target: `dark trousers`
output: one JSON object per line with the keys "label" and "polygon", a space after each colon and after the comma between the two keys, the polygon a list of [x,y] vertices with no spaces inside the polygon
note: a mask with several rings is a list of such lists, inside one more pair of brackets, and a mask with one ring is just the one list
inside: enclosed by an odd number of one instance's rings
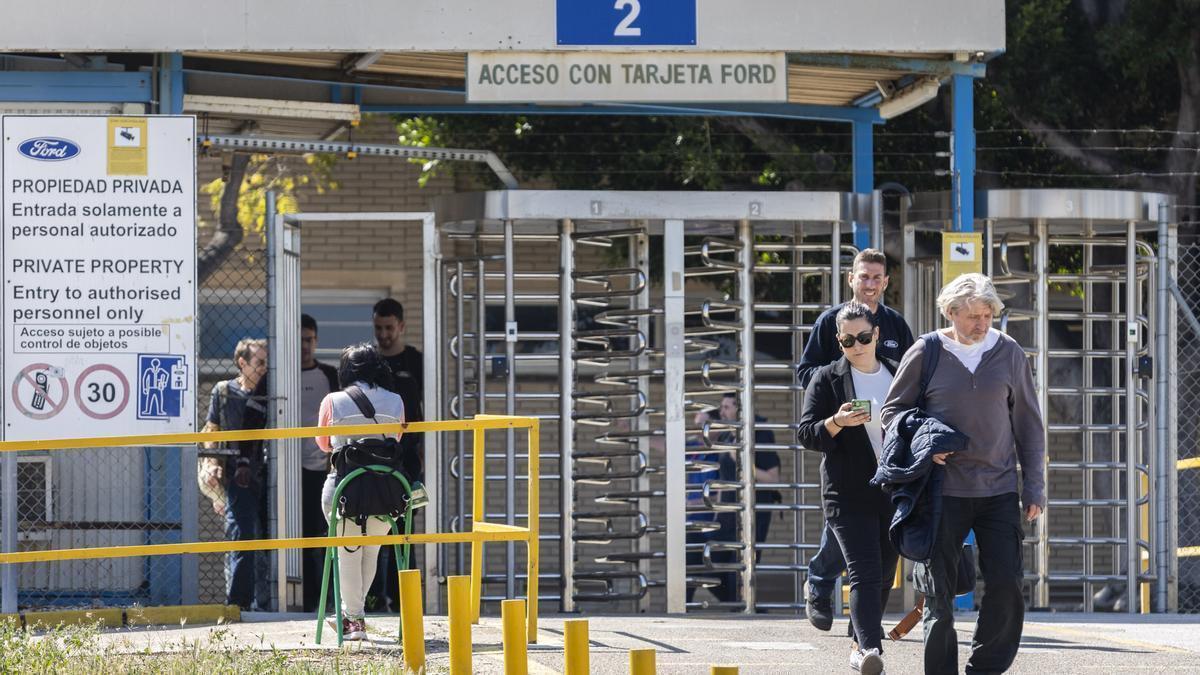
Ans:
{"label": "dark trousers", "polygon": [[[303,537],[322,537],[328,535],[328,524],[322,510],[321,498],[328,471],[317,471],[302,469],[301,477],[302,527]],[[302,549],[303,595],[304,611],[313,612],[317,609],[322,579],[325,549],[317,548]]]}
{"label": "dark trousers", "polygon": [[891,513],[873,513],[861,514],[844,512],[828,520],[845,559],[849,575],[851,624],[861,649],[882,649],[882,617],[893,582],[898,556],[890,542],[888,535]]}
{"label": "dark trousers", "polygon": [[808,567],[808,580],[814,592],[819,596],[828,598],[832,596],[838,578],[846,568],[846,560],[830,525],[827,520],[822,531],[821,539],[817,553],[810,559]]}
{"label": "dark trousers", "polygon": [[[263,551],[233,551],[226,553],[226,604],[239,606],[242,610],[251,610],[253,605],[260,611],[265,611],[269,596],[267,558]],[[226,485],[225,538],[230,541],[238,541],[259,539],[264,536],[265,529],[262,519],[264,494],[260,480],[252,480],[248,488],[239,486],[231,479]]]}
{"label": "dark trousers", "polygon": [[975,532],[979,565],[984,583],[976,629],[972,641],[972,652],[966,668],[966,673],[1000,673],[1010,668],[1017,653],[1022,632],[1024,612],[1022,546],[1023,532],[1018,494],[1010,493],[998,496],[974,498],[944,497],[940,526],[929,570],[934,593],[927,596],[924,614],[924,661],[926,674],[957,673],[957,634],[954,628],[954,591],[963,541],[970,530]]}
{"label": "dark trousers", "polygon": [[[686,534],[686,544],[701,544],[711,540],[737,542],[739,529],[735,515],[722,513],[719,517],[721,525],[719,530],[709,533],[690,532]],[[708,572],[697,570],[696,575],[717,578],[720,584],[708,590],[721,602],[736,602],[741,595],[737,572]],[[769,531],[772,512],[755,512],[755,543],[761,543],[766,540]],[[740,560],[740,552],[732,550],[713,551],[710,558],[713,563],[732,563]],[[684,563],[689,567],[703,566],[703,551],[698,549],[687,553]],[[686,590],[686,602],[692,602],[697,587],[688,586]],[[761,551],[755,551],[756,563],[761,557]]]}

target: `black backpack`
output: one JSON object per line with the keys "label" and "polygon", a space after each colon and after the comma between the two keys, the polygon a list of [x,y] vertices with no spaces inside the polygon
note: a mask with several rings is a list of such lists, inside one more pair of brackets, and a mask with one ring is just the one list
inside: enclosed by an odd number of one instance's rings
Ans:
{"label": "black backpack", "polygon": [[[367,522],[371,517],[387,515],[397,520],[404,515],[409,497],[404,485],[389,473],[368,470],[353,479],[343,489],[337,507],[339,517],[358,523],[365,536]],[[354,470],[374,465],[382,465],[400,472],[411,485],[414,477],[409,471],[400,442],[392,437],[355,439],[337,450],[333,457],[339,487]],[[356,384],[344,389],[364,416],[377,424],[374,407],[363,391]]]}

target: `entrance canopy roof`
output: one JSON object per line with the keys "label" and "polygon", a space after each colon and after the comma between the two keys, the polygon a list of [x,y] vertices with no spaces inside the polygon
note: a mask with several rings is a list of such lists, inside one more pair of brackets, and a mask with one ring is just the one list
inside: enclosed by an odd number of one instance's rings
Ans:
{"label": "entrance canopy roof", "polygon": [[[595,32],[592,12],[614,13],[613,0],[355,0],[287,0],[48,0],[41,2],[18,1],[8,5],[0,25],[0,71],[137,73],[172,66],[185,78],[182,110],[207,116],[212,134],[244,132],[247,119],[264,135],[319,135],[342,110],[315,108],[304,113],[256,109],[242,102],[213,100],[204,97],[244,98],[356,106],[359,112],[554,112],[706,114],[752,114],[878,122],[891,115],[879,106],[904,98],[927,100],[950,75],[983,76],[984,62],[1004,49],[1004,5],[1002,0],[806,0],[746,0],[625,0],[623,12],[638,8],[637,37],[614,37],[610,28]],[[566,53],[643,54],[648,60],[664,52],[704,55],[733,53],[772,54],[785,63],[786,96],[767,102],[679,103],[668,100],[649,104],[582,99],[568,104],[534,106],[516,97],[508,103],[466,105],[468,54]],[[41,87],[27,92],[0,79],[0,101],[63,101]],[[893,106],[894,115],[908,107]]]}

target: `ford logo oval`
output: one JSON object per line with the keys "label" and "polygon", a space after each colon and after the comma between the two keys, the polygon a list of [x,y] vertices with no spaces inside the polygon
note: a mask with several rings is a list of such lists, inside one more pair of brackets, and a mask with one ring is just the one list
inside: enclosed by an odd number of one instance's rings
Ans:
{"label": "ford logo oval", "polygon": [[69,140],[52,137],[40,137],[30,139],[23,142],[18,146],[18,153],[32,159],[42,161],[61,161],[70,159],[80,154],[81,150],[79,145]]}

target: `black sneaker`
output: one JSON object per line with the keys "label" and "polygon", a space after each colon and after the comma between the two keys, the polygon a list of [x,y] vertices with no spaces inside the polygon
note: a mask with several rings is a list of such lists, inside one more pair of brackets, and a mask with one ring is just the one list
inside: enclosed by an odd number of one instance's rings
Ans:
{"label": "black sneaker", "polygon": [[806,582],[806,594],[807,600],[805,606],[806,615],[812,626],[822,631],[830,631],[833,623],[833,611],[831,599],[817,594],[811,585]]}

